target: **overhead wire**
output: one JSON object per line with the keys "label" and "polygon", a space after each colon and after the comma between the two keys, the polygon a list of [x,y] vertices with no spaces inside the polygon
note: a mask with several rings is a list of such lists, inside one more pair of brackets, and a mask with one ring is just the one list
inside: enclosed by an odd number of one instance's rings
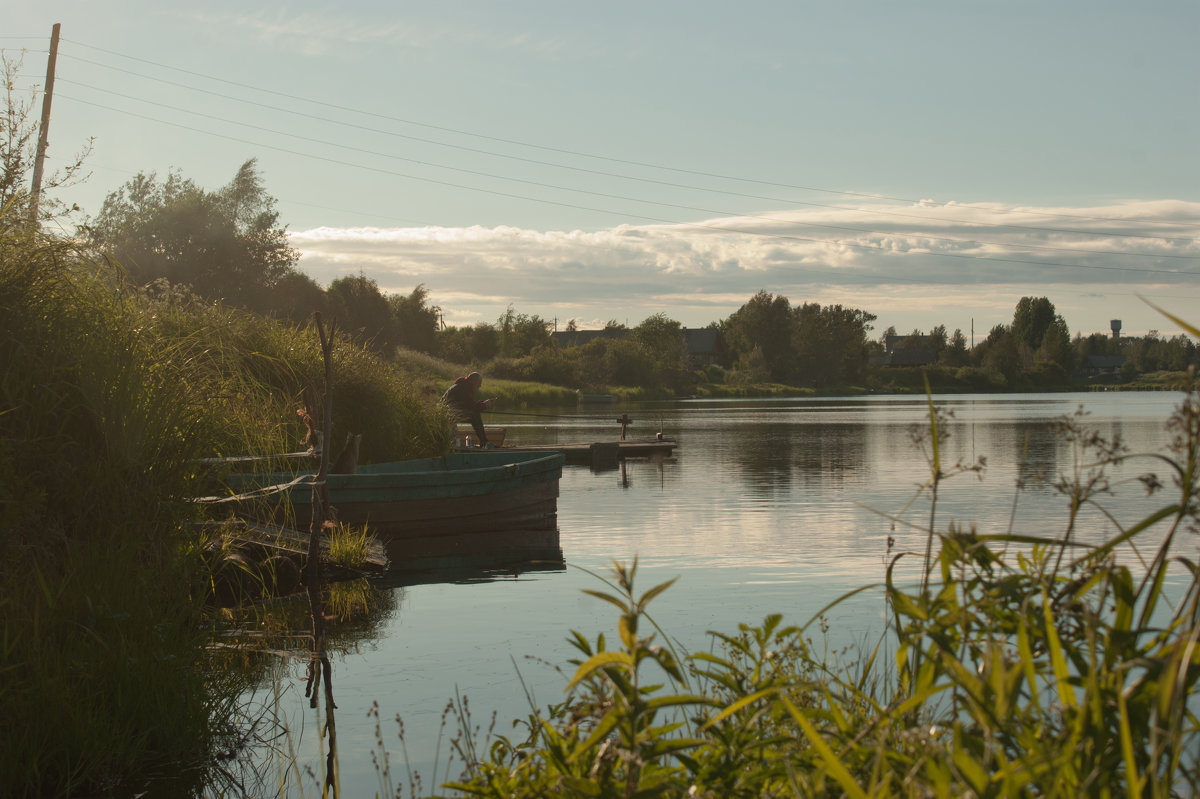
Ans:
{"label": "overhead wire", "polygon": [[[749,178],[667,166],[645,162],[600,155],[570,149],[531,143],[438,125],[322,101],[230,80],[149,60],[71,40],[63,40],[88,49],[248,90],[375,118],[489,141],[568,155],[696,176],[877,200],[886,200],[920,205],[929,201],[870,193],[830,189]],[[1066,218],[1094,221],[1180,226],[1190,224],[1165,220],[1131,218],[1119,218],[1040,212],[1020,208],[1021,213],[1054,218]],[[148,79],[172,83],[160,78],[133,73],[115,66],[79,59],[83,61]],[[195,87],[183,87],[216,95],[242,102],[246,101]],[[988,209],[1005,213],[1017,213],[1019,209]],[[651,180],[642,178],[602,173],[633,180]],[[580,168],[540,162],[534,162],[569,169]],[[519,157],[495,153],[486,153],[500,157],[513,158]],[[446,143],[432,142],[442,146],[457,147]],[[708,191],[722,191],[711,189],[700,189]],[[1065,231],[1083,233],[1088,231]],[[1029,229],[1024,226],[1012,226]]]}
{"label": "overhead wire", "polygon": [[[327,156],[318,155],[220,133],[216,133],[122,109],[117,109],[77,97],[66,97],[73,101],[197,133],[343,166],[455,188],[466,189],[503,197],[607,214],[625,218],[631,217],[661,224],[727,233],[731,232],[729,227],[669,219],[638,213],[601,208],[455,183],[439,179],[359,164]],[[1003,258],[926,250],[920,252],[924,256],[991,263],[1022,264],[1037,266],[1170,275],[1185,275],[1200,274],[1185,270],[1172,270],[1125,266],[1109,266],[1094,264],[1081,264],[1013,258]],[[734,230],[733,233],[780,240],[836,245],[878,254],[905,254],[879,245],[872,245],[838,239],[832,240],[750,230]],[[936,283],[897,275],[888,275],[889,280],[918,283]]]}
{"label": "overhead wire", "polygon": [[[662,186],[786,204],[920,220],[927,222],[932,221],[928,215],[908,214],[900,212],[815,202],[747,193],[593,169],[475,148],[358,124],[277,106],[265,105],[259,102],[132,71],[75,56],[75,60],[145,79],[231,101],[350,129],[387,136],[460,151],[582,173]],[[1093,231],[1068,228],[1055,228],[960,219],[938,215],[936,221],[986,227],[1054,233],[1063,233],[1099,237],[1156,240],[1171,243],[1194,243],[1193,238],[1157,236],[1127,232]],[[103,91],[148,103],[152,101],[78,83],[93,90]]]}
{"label": "overhead wire", "polygon": [[[366,170],[501,196],[614,215],[624,215],[659,223],[763,237],[852,247],[870,252],[883,253],[893,252],[881,247],[835,239],[810,238],[751,230],[732,230],[727,226],[707,225],[660,218],[641,214],[626,214],[606,208],[595,208],[574,203],[566,203],[539,197],[531,197],[470,186],[387,170],[382,170],[367,166],[251,141],[209,131],[205,131],[139,114],[140,118],[189,130],[207,135],[224,138],[274,150]],[[697,174],[701,176],[822,192],[876,199],[883,199],[921,204],[922,201],[853,192],[846,192],[743,178],[674,168],[640,162],[609,158],[562,148],[549,147],[443,127],[337,105],[228,80],[159,63],[75,42],[85,47],[164,68],[247,89],[323,106],[407,124],[526,147],[596,159],[682,173]],[[476,148],[468,148],[434,140],[360,126],[338,120],[332,120],[282,108],[273,108],[282,112],[330,121],[367,131],[390,135],[439,146],[450,147],[492,156],[512,159],[547,166],[675,187],[780,202],[785,202],[831,208],[837,210],[868,210],[864,209],[849,209],[844,206],[831,206],[822,204],[753,195],[676,183],[594,170],[487,151]],[[504,176],[474,171],[410,159],[400,159],[436,168],[453,169],[495,179],[519,182],[565,191],[586,193],[626,201],[652,204],[710,213],[752,218],[768,219],[773,222],[779,221],[777,217],[764,217],[671,204],[588,191]],[[1071,268],[1100,269],[1157,274],[1186,275],[1192,272],[1177,270],[1158,270],[1128,267],[1092,265],[970,255],[959,253],[943,253],[924,251],[921,253],[938,257],[950,257],[975,261],[985,261]],[[1075,230],[948,219],[944,218],[932,220],[925,216],[908,215],[890,213],[896,216],[911,216],[925,221],[958,222],[966,224],[1060,233],[1072,233],[1082,235],[1103,235],[1126,238],[1142,238],[1160,240],[1166,242],[1193,242],[1194,239],[1148,236],[1143,234],[1113,233]],[[1074,248],[1058,248],[1042,245],[1024,245],[1032,248],[1111,255],[1121,255],[1159,257],[1190,258],[1169,253],[1123,253],[1108,251],[1093,251]],[[142,78],[161,82],[239,102],[250,102],[245,100],[220,93],[176,83],[163,79],[131,72],[110,65],[98,64],[107,68],[124,72]],[[1129,219],[1074,215],[1032,213],[1041,216],[1062,216],[1094,221],[1119,222],[1123,223],[1136,222],[1159,224],[1186,224],[1159,220]],[[900,235],[899,231],[890,233],[838,226],[809,224],[811,226],[884,236],[889,235]],[[333,143],[250,125],[256,128],[278,134],[289,135],[327,146],[344,147]],[[914,234],[929,239],[950,241],[961,243],[988,244],[986,242]],[[913,283],[935,284],[937,281],[925,281],[894,276],[890,278]],[[183,110],[189,113],[199,113],[186,109],[180,109],[134,97],[138,102],[148,102],[173,110]],[[91,105],[122,113],[131,113],[88,101],[78,100]],[[365,150],[359,151],[392,159],[398,156]],[[1001,211],[1007,213],[1018,209],[987,208],[989,212]],[[200,114],[227,123],[232,121],[211,115]],[[77,60],[88,62],[75,56]],[[235,122],[231,124],[247,124]]]}
{"label": "overhead wire", "polygon": [[[927,233],[884,232],[855,227],[794,220],[782,220],[778,217],[671,203],[565,186],[428,161],[345,144],[223,117],[154,101],[63,78],[59,82],[113,95],[177,112],[184,113],[231,125],[235,125],[279,136],[283,136],[338,149],[455,172],[538,187],[594,196],[626,202],[634,202],[731,218],[746,218],[778,223],[782,221],[803,227],[881,236],[896,235],[912,235],[926,240],[990,246],[1013,246],[1005,243],[974,239],[964,239]],[[1023,243],[1022,247],[1027,249],[1085,254],[1200,261],[1200,256],[1168,253],[1115,251]]]}

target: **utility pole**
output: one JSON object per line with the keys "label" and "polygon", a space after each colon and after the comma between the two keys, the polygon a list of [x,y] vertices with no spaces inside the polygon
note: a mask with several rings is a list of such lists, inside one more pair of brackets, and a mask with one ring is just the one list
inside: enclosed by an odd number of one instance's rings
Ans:
{"label": "utility pole", "polygon": [[49,53],[38,141],[32,180],[31,201],[31,221],[36,225],[38,217],[38,209],[45,156],[48,145],[48,130],[50,119],[56,60],[61,24],[56,22],[53,26]]}

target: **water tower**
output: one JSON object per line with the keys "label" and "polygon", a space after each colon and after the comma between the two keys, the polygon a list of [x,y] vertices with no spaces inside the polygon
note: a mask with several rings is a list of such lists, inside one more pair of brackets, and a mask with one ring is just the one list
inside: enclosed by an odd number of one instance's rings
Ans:
{"label": "water tower", "polygon": [[1110,327],[1114,341],[1120,338],[1120,334],[1122,323],[1120,319],[1114,319],[1110,321]]}

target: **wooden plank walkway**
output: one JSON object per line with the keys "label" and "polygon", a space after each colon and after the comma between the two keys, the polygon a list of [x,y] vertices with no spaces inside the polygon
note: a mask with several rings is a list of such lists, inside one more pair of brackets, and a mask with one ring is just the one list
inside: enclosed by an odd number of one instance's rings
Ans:
{"label": "wooden plank walkway", "polygon": [[668,438],[658,439],[646,439],[550,444],[522,445],[503,444],[500,448],[505,451],[549,453],[563,453],[568,464],[601,466],[614,465],[620,460],[630,458],[665,457],[672,455],[678,443],[673,439]]}
{"label": "wooden plank walkway", "polygon": [[[295,557],[307,557],[309,538],[308,533],[276,524],[263,523],[242,519],[230,519],[223,521],[207,521],[198,523],[208,529],[219,530],[230,543],[237,545],[249,545]],[[366,559],[362,571],[380,571],[387,568],[389,561],[382,544],[378,540],[370,539],[367,543]],[[322,555],[327,558],[330,547],[330,538],[322,534],[320,541]]]}

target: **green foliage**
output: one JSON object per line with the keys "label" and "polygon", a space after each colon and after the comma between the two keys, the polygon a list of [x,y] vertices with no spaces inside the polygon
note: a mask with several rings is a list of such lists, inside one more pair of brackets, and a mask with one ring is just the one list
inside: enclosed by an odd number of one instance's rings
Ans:
{"label": "green foliage", "polygon": [[354,527],[343,524],[337,524],[330,535],[328,558],[332,564],[349,569],[360,569],[367,563],[370,545],[374,540],[367,527]]}
{"label": "green foliage", "polygon": [[326,292],[332,320],[358,344],[369,347],[377,353],[387,354],[396,342],[396,330],[389,301],[379,290],[375,281],[362,275],[340,277],[332,281]]}
{"label": "green foliage", "polygon": [[140,173],[106,198],[98,216],[83,227],[96,254],[119,262],[137,284],[144,284],[162,278],[173,284],[184,284],[203,297],[261,311],[272,309],[271,292],[292,271],[299,254],[288,245],[286,230],[279,221],[274,198],[266,193],[254,158],[244,163],[227,186],[208,192],[174,170],[160,183],[155,174]]}
{"label": "green foliage", "polygon": [[397,343],[405,347],[422,352],[431,353],[436,350],[436,339],[440,318],[440,307],[427,305],[429,291],[420,283],[409,295],[388,295],[392,319],[395,326]]}
{"label": "green foliage", "polygon": [[[603,634],[592,641],[576,632],[569,640],[579,653],[564,703],[532,711],[520,725],[524,736],[497,737],[489,748],[472,741],[465,779],[450,786],[470,796],[709,797],[814,796],[973,796],[1190,795],[1200,788],[1200,725],[1195,706],[1200,669],[1200,573],[1187,540],[1200,524],[1200,394],[1190,385],[1177,412],[1167,422],[1170,450],[1146,456],[1167,470],[1169,478],[1141,477],[1149,492],[1167,491],[1163,507],[1095,547],[1074,540],[1075,521],[1082,507],[1101,505],[1109,490],[1106,467],[1133,457],[1119,443],[1088,429],[1081,413],[1061,420],[1057,429],[1075,464],[1049,481],[1070,505],[1068,526],[1057,538],[1014,534],[981,535],[958,524],[936,526],[937,491],[948,478],[980,472],[984,464],[949,463],[944,457],[947,417],[930,403],[929,428],[913,432],[929,463],[927,523],[896,516],[894,521],[927,531],[925,553],[889,552],[885,580],[834,601],[882,587],[891,623],[877,645],[833,654],[817,647],[808,634],[829,608],[803,626],[787,626],[777,614],[732,635],[715,634],[711,651],[680,657],[646,611],[670,582],[638,594],[634,585],[637,566],[615,565],[607,590],[586,591],[617,610],[617,648],[610,649]],[[917,557],[923,578],[912,584],[899,578],[904,561]],[[1159,531],[1158,543],[1148,552],[1140,544],[1149,530]]]}
{"label": "green foliage", "polygon": [[1042,344],[1043,338],[1056,318],[1055,306],[1045,297],[1021,297],[1015,309],[1011,329],[1016,341],[1024,345],[1031,351],[1036,351]]}
{"label": "green foliage", "polygon": [[876,316],[867,312],[838,305],[822,306],[815,303],[806,303],[794,310],[791,337],[799,379],[792,381],[819,386],[844,386],[861,382],[865,375],[867,360],[867,334]]}
{"label": "green foliage", "polygon": [[865,376],[869,350],[867,335],[875,315],[839,305],[823,306],[811,302],[792,308],[787,298],[760,291],[736,312],[718,325],[728,347],[727,364],[736,365],[740,381],[746,383],[771,382],[822,387],[847,385],[862,382]]}
{"label": "green foliage", "polygon": [[791,350],[792,336],[792,323],[790,303],[786,297],[774,295],[765,291],[760,291],[730,317],[720,323],[720,329],[729,349],[729,356],[735,361],[757,349],[761,352],[764,366],[770,381],[785,383],[791,381],[795,372],[794,358]]}
{"label": "green foliage", "polygon": [[518,357],[527,354],[544,345],[552,345],[550,338],[550,324],[539,316],[516,313],[511,305],[498,320],[496,325],[498,349],[497,354],[502,357]]}
{"label": "green foliage", "polygon": [[190,504],[183,501],[198,488],[196,458],[210,453],[219,423],[210,398],[197,392],[176,346],[147,333],[146,318],[133,297],[115,292],[58,242],[0,231],[0,415],[0,710],[13,731],[0,748],[0,793],[15,796],[71,795],[109,790],[135,791],[135,779],[162,764],[202,761],[220,744],[238,687],[225,675],[206,671],[194,563],[188,555]]}
{"label": "green foliage", "polygon": [[[0,207],[5,225],[23,225],[31,220],[31,185],[37,150],[39,119],[35,113],[35,103],[40,106],[40,90],[35,85],[24,98],[18,93],[17,86],[23,64],[24,50],[21,55],[11,59],[7,53],[0,53],[0,79],[3,83],[6,105],[5,114],[0,117]],[[49,161],[59,166],[42,175],[37,207],[39,222],[78,211],[77,207],[67,207],[57,197],[54,191],[85,180],[84,161],[90,154],[93,142],[91,138],[72,158],[50,155]]]}
{"label": "green foliage", "polygon": [[487,323],[481,322],[471,327],[449,328],[439,332],[437,349],[442,356],[451,362],[465,364],[482,364],[496,357],[499,350],[499,334],[495,327]]}
{"label": "green foliage", "polygon": [[[158,281],[142,292],[78,257],[62,242],[37,236],[28,225],[8,224],[12,206],[0,212],[0,410],[0,712],[20,735],[8,736],[0,750],[0,794],[33,796],[136,792],[152,770],[181,769],[198,784],[215,754],[237,748],[237,702],[243,688],[234,672],[213,666],[201,610],[209,591],[206,541],[193,528],[198,506],[187,500],[211,491],[199,459],[215,455],[267,454],[298,449],[303,432],[295,413],[305,389],[323,386],[323,369],[315,333],[205,301],[180,286]],[[447,446],[449,421],[437,401],[410,388],[397,370],[342,336],[334,344],[334,432],[364,432],[363,456],[389,460],[441,453]]]}

